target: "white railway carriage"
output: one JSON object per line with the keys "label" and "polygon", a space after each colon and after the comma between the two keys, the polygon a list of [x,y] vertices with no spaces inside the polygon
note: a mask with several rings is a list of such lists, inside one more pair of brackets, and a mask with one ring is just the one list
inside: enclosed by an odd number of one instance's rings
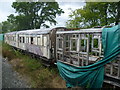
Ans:
{"label": "white railway carriage", "polygon": [[32,55],[36,55],[48,61],[52,61],[53,59],[53,63],[56,59],[56,55],[55,57],[56,53],[55,55],[56,51],[56,31],[59,31],[57,30],[62,31],[67,30],[66,28],[62,27],[57,27],[59,28],[54,28],[42,29],[26,30],[19,31],[15,32],[6,33],[5,36],[5,40],[6,38],[5,42],[14,47],[23,51],[24,52],[28,52],[32,54]]}
{"label": "white railway carriage", "polygon": [[10,45],[14,47],[16,47],[16,43],[17,45],[16,40],[17,42],[16,37],[16,32],[9,32],[11,33],[6,33],[5,36],[5,42]]}

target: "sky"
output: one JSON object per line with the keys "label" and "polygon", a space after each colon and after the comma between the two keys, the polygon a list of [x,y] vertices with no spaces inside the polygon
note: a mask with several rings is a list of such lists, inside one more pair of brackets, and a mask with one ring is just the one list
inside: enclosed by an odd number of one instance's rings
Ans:
{"label": "sky", "polygon": [[[79,1],[74,2],[73,0],[68,2],[69,1],[62,2],[64,1],[59,0],[55,0],[58,2],[60,8],[64,10],[63,11],[66,13],[62,14],[60,15],[62,16],[57,16],[56,18],[57,24],[54,26],[54,25],[50,27],[59,27],[65,26],[66,21],[69,19],[70,18],[68,18],[71,11],[70,8],[73,10],[80,8],[81,8],[86,4],[82,1],[83,2],[77,2]],[[12,3],[16,0],[0,0],[0,23],[6,20],[7,20],[7,15],[8,17],[11,13],[12,14],[16,15],[15,10],[11,7]]]}

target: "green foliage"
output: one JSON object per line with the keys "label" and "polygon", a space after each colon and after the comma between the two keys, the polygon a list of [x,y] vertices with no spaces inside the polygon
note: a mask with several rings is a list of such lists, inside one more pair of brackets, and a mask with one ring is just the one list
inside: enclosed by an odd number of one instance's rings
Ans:
{"label": "green foliage", "polygon": [[50,77],[52,77],[52,73],[47,69],[49,68],[44,68],[46,69],[42,69],[41,72],[42,73],[39,73],[37,77],[40,81],[41,82],[43,83],[38,84],[43,87],[43,88],[47,86],[45,85],[46,83],[48,88],[49,86],[50,88],[50,83],[47,83],[46,80],[51,81],[52,81]]}
{"label": "green foliage", "polygon": [[76,9],[74,12],[73,10],[69,16],[70,19],[66,22],[66,26],[69,27],[76,28],[80,27],[78,28],[85,28],[97,26],[101,26],[108,25],[112,23],[118,23],[119,21],[120,16],[118,10],[119,10],[118,8],[120,4],[119,4],[120,2],[86,2],[86,6],[84,6],[84,7],[80,9]]}
{"label": "green foliage", "polygon": [[9,17],[8,15],[8,21],[14,24],[15,26],[14,30],[15,28],[16,30],[29,29],[33,29],[37,28],[35,29],[42,27],[42,26],[44,27],[48,27],[46,28],[50,27],[45,23],[48,22],[52,25],[53,24],[55,25],[57,23],[55,19],[57,15],[61,15],[61,13],[64,13],[62,9],[60,9],[58,3],[56,2],[13,2],[12,7],[17,11],[15,12],[19,14],[16,16],[15,17],[12,13]]}
{"label": "green foliage", "polygon": [[10,32],[13,27],[12,23],[8,22],[9,21],[6,21],[2,22],[2,26],[1,24],[2,28],[2,33]]}
{"label": "green foliage", "polygon": [[16,16],[13,14],[9,15],[7,21],[2,22],[0,25],[0,31],[2,28],[2,32],[1,30],[0,32],[4,33],[8,32],[15,31],[30,29],[37,29],[43,27],[49,28],[49,25],[46,24],[46,22],[51,24],[50,25],[54,24],[55,26],[57,22],[55,19],[57,15],[60,15],[65,12],[63,10],[59,8],[59,6],[57,2],[13,2],[12,6],[16,11],[17,15]]}
{"label": "green foliage", "polygon": [[3,44],[2,49],[3,55],[2,53],[3,57],[7,57],[9,61],[13,66],[15,70],[24,76],[25,76],[31,86],[31,88],[54,88],[58,87],[61,88],[59,87],[65,88],[65,83],[63,83],[63,81],[60,77],[58,73],[58,72],[57,68],[47,68],[42,65],[41,60],[37,60],[32,58],[27,55],[24,55],[18,51],[15,50],[8,45],[4,43]]}
{"label": "green foliage", "polygon": [[97,48],[98,48],[98,39],[94,39],[94,47]]}
{"label": "green foliage", "polygon": [[41,64],[41,63],[36,60],[29,57],[25,57],[27,58],[24,58],[24,63],[25,61],[26,67],[27,67],[29,71],[33,71],[38,69],[43,66]]}
{"label": "green foliage", "polygon": [[2,33],[2,23],[0,23],[0,33]]}
{"label": "green foliage", "polygon": [[13,51],[12,47],[11,47],[8,45],[4,43],[2,43],[2,54],[5,59],[6,57],[10,59],[8,60],[11,60],[18,57],[16,55],[16,52]]}

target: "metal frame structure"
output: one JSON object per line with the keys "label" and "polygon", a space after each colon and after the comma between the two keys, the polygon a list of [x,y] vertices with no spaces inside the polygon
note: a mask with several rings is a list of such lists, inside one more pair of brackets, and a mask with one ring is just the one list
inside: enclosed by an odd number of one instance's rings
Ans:
{"label": "metal frame structure", "polygon": [[[88,29],[83,29],[76,31],[59,31],[55,34],[57,35],[56,40],[57,44],[56,45],[56,57],[58,61],[74,66],[76,66],[76,67],[89,65],[98,61],[99,59],[100,61],[103,57],[103,53],[101,37],[102,37],[102,29],[104,28],[92,28]],[[105,78],[106,78],[104,82],[109,83],[116,86],[120,87],[120,55],[115,60],[107,64],[106,63],[105,70]]]}
{"label": "metal frame structure", "polygon": [[[82,29],[78,31],[58,31],[57,34],[56,42],[57,42],[56,48],[57,48],[56,50],[57,60],[59,60],[67,63],[70,64],[77,66],[83,66],[88,65],[94,62],[100,58],[101,56],[102,58],[102,52],[101,37],[101,33],[102,33],[100,28],[97,29],[95,28],[91,29]],[[94,46],[95,40],[97,40],[97,47]],[[62,60],[58,59],[61,58],[62,58]],[[59,47],[60,46],[62,47]]]}

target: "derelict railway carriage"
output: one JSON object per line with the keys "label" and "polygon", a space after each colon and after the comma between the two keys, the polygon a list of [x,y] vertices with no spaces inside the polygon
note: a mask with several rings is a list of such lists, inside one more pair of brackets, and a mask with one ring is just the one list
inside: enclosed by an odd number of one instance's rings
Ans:
{"label": "derelict railway carriage", "polygon": [[56,37],[57,45],[56,43],[57,50],[56,48],[57,52],[57,60],[63,61],[64,63],[68,63],[75,66],[84,66],[92,63],[96,61],[97,60],[98,60],[102,57],[103,57],[102,47],[101,38],[101,28],[92,28],[90,29],[82,29],[78,31],[58,31],[57,34],[57,39]]}
{"label": "derelict railway carriage", "polygon": [[[94,63],[100,61],[98,60],[102,60],[104,51],[103,53],[102,40],[102,31],[104,27],[102,28],[98,28],[82,29],[75,31],[57,31],[56,36],[57,36],[56,39],[56,59],[60,62],[73,66],[78,67],[82,66],[86,66]],[[104,82],[120,87],[120,55],[118,55],[116,59],[111,62],[107,63],[105,66],[105,78]]]}
{"label": "derelict railway carriage", "polygon": [[[102,59],[103,57],[102,40],[102,31],[103,27],[99,27],[87,29],[77,29],[79,30],[72,29],[68,29],[63,27],[60,27],[56,28],[40,29],[30,30],[18,31],[14,32],[6,33],[4,37],[5,37],[5,42],[10,45],[22,51],[31,53],[31,54],[43,59],[45,65],[49,66],[56,62],[57,61],[59,61],[63,63],[77,67],[82,66],[86,66],[94,63]],[[120,85],[120,55],[119,55],[116,60],[113,61],[107,64],[106,65],[105,75],[107,79],[106,79],[103,81],[119,87]],[[50,64],[47,64],[48,63]]]}
{"label": "derelict railway carriage", "polygon": [[62,31],[67,30],[66,28],[62,27],[57,27],[59,28],[54,28],[42,29],[28,30],[18,31],[7,33],[5,35],[5,42],[10,45],[18,49],[24,51],[22,52],[27,52],[31,53],[32,56],[33,54],[43,59],[44,60],[49,62],[50,63],[54,62],[56,59],[56,55],[55,57],[56,53],[56,31]]}

